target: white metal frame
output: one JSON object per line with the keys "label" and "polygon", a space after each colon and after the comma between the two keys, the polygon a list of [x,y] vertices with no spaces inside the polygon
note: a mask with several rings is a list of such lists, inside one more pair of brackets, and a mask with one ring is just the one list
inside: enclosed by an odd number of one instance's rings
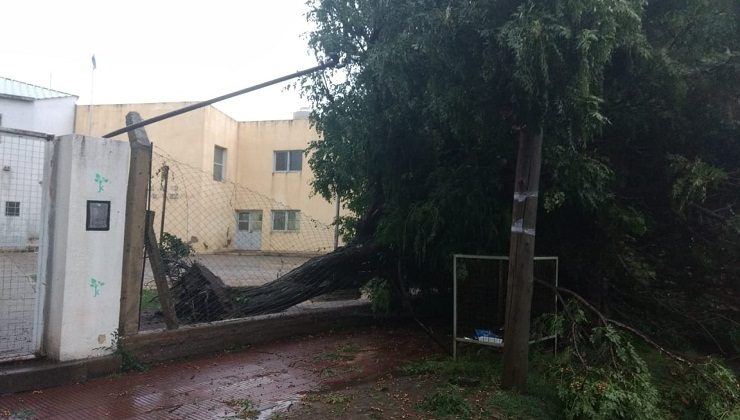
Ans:
{"label": "white metal frame", "polygon": [[[504,347],[504,340],[500,343],[486,342],[471,339],[463,337],[458,337],[457,328],[457,259],[464,259],[493,260],[504,261],[508,261],[510,257],[506,256],[472,255],[468,254],[454,254],[453,257],[453,359],[457,360],[457,346],[460,342],[500,348]],[[534,257],[534,261],[555,261],[555,287],[558,287],[559,275],[559,258],[556,256],[541,256],[539,257]],[[531,344],[551,339],[555,339],[555,347],[557,347],[557,336],[549,336],[530,341]],[[557,296],[555,296],[555,312],[557,315]]]}

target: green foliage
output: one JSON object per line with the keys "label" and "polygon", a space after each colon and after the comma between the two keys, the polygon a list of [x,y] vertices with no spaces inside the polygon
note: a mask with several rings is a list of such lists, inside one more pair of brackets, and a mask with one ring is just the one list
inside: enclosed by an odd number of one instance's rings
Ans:
{"label": "green foliage", "polygon": [[375,313],[389,314],[393,305],[394,297],[394,293],[389,282],[383,279],[375,278],[369,281],[362,289],[363,292],[367,294],[371,304],[372,311]]}
{"label": "green foliage", "polygon": [[102,349],[112,351],[121,357],[121,366],[120,368],[122,372],[137,371],[144,371],[148,368],[139,359],[125,348],[123,341],[117,330],[114,330],[111,335],[111,342],[110,346],[100,348]]}
{"label": "green foliage", "polygon": [[259,414],[258,405],[253,401],[249,399],[236,399],[227,402],[226,404],[236,411],[236,417],[246,419],[254,419],[258,418]]}
{"label": "green foliage", "polygon": [[531,395],[524,395],[502,391],[494,391],[489,400],[489,406],[497,411],[505,414],[507,418],[527,420],[543,420],[555,418],[556,412],[549,411],[552,407],[548,407],[544,401],[537,396]]}
{"label": "green foliage", "polygon": [[668,417],[660,408],[659,395],[646,364],[636,352],[632,345],[611,327],[593,328],[589,339],[594,349],[587,355],[594,357],[585,364],[580,364],[574,355],[575,349],[566,350],[558,360],[552,372],[557,382],[557,392],[565,407],[564,413],[567,418],[612,419],[656,419]]}
{"label": "green foliage", "polygon": [[[636,337],[637,343],[610,325],[593,327],[594,320],[575,303],[571,302],[566,306],[567,320],[562,316],[548,318],[540,323],[551,327],[549,333],[559,332],[567,346],[555,355],[534,355],[535,373],[542,375],[555,389],[562,405],[562,411],[566,418],[610,419],[615,418],[633,419],[684,418],[735,418],[740,412],[740,385],[732,372],[714,358],[698,364],[678,363]],[[541,386],[532,391],[546,402]]]}
{"label": "green foliage", "polygon": [[463,389],[458,386],[452,385],[448,385],[439,388],[431,394],[424,397],[423,401],[419,405],[419,407],[432,413],[438,416],[454,416],[457,418],[466,418],[470,417],[471,411],[471,407],[463,395]]}
{"label": "green foliage", "polygon": [[353,343],[349,343],[342,345],[338,346],[335,351],[327,352],[320,354],[314,357],[319,360],[330,360],[334,361],[345,360],[350,360],[354,358],[354,355],[359,349],[357,345]]}
{"label": "green foliage", "polygon": [[693,203],[700,204],[705,203],[708,188],[727,179],[727,172],[704,162],[699,158],[691,160],[679,155],[670,155],[669,158],[670,163],[668,167],[671,175],[675,177],[674,184],[672,190],[672,197],[676,210],[680,213],[684,213],[687,206]]}
{"label": "green foliage", "polygon": [[335,405],[339,404],[339,405],[348,403],[352,399],[350,395],[340,393],[336,392],[332,392],[324,395],[324,401],[328,404]]}
{"label": "green foliage", "polygon": [[675,371],[675,375],[681,377],[683,386],[673,388],[670,397],[683,403],[683,410],[692,411],[700,418],[725,419],[740,419],[740,384],[735,374],[717,359],[709,359],[707,362],[697,365],[692,368],[685,368]]}
{"label": "green foliage", "polygon": [[164,231],[160,239],[159,249],[165,273],[171,278],[178,278],[186,271],[187,259],[195,254],[194,248],[188,243],[176,236]]}
{"label": "green foliage", "polygon": [[460,376],[477,378],[484,382],[495,382],[500,374],[501,368],[500,359],[498,354],[491,354],[482,350],[481,352],[467,352],[459,355],[458,360],[446,359],[431,359],[412,362],[400,368],[399,373],[406,375],[433,375],[441,377],[451,377]]}
{"label": "green foliage", "polygon": [[180,260],[194,255],[194,250],[192,246],[178,237],[167,232],[163,232],[160,239],[160,254],[164,260]]}
{"label": "green foliage", "polygon": [[[318,59],[339,51],[344,66],[302,80],[303,92],[315,107],[311,119],[323,138],[311,144],[309,162],[315,174],[313,189],[328,199],[338,192],[353,215],[342,219],[341,226],[349,236],[370,238],[401,258],[410,286],[442,293],[450,290],[451,253],[505,254],[508,250],[516,136],[518,127],[544,128],[543,163],[539,195],[545,211],[538,214],[537,252],[561,257],[561,282],[599,301],[627,306],[621,311],[660,334],[675,336],[688,329],[661,328],[666,316],[650,316],[633,310],[636,300],[647,288],[672,297],[682,292],[691,298],[712,293],[729,296],[740,259],[740,170],[740,107],[740,4],[735,0],[601,0],[593,0],[383,1],[311,0],[309,18],[316,26],[308,41]],[[725,348],[732,348],[727,322],[717,322],[712,332]],[[709,295],[702,302],[717,301]]]}
{"label": "green foliage", "polygon": [[141,311],[157,311],[161,310],[161,304],[159,298],[158,293],[156,289],[142,289],[141,306]]}

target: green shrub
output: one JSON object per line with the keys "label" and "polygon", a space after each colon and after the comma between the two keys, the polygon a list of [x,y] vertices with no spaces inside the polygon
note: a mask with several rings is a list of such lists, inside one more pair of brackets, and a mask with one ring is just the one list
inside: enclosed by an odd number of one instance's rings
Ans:
{"label": "green shrub", "polygon": [[666,418],[666,414],[660,407],[659,393],[645,362],[637,353],[631,343],[611,327],[600,327],[592,329],[589,339],[591,346],[586,354],[579,354],[587,363],[582,363],[574,348],[568,348],[558,356],[550,373],[555,382],[557,393],[564,406],[564,413],[567,419],[642,419],[649,420]]}
{"label": "green shrub", "polygon": [[439,388],[433,393],[426,396],[420,404],[420,408],[428,411],[438,416],[454,416],[458,418],[466,418],[470,416],[472,411],[469,404],[462,394],[462,388],[454,385],[448,385]]}
{"label": "green shrub", "polygon": [[689,367],[683,367],[674,371],[674,375],[679,379],[680,386],[673,387],[672,395],[666,396],[676,401],[682,403],[686,411],[693,411],[698,418],[725,419],[740,419],[740,385],[734,373],[722,364],[719,360],[710,358],[707,362]]}
{"label": "green shrub", "polygon": [[363,287],[363,291],[367,294],[371,304],[372,312],[387,314],[391,311],[393,300],[393,295],[390,284],[385,280],[377,278],[373,278]]}
{"label": "green shrub", "polygon": [[523,395],[502,391],[494,391],[489,401],[489,406],[499,412],[507,416],[507,418],[541,420],[552,418],[544,401],[537,396],[531,395]]}
{"label": "green shrub", "polygon": [[178,237],[167,232],[163,232],[160,239],[159,249],[165,272],[169,277],[177,277],[179,273],[179,267],[185,259],[195,254],[193,247]]}

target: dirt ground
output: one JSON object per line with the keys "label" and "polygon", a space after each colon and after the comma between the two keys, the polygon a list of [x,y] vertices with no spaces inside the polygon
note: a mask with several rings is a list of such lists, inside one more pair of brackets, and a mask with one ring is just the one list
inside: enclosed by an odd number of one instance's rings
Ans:
{"label": "dirt ground", "polygon": [[[435,415],[422,407],[424,400],[448,384],[445,379],[430,375],[416,376],[401,376],[391,373],[371,382],[357,383],[336,389],[308,393],[304,395],[301,401],[290,406],[287,410],[273,416],[274,419],[371,419],[375,420],[386,419],[437,419],[460,418],[455,415]],[[486,407],[485,402],[492,389],[481,387],[471,392],[467,399],[472,409],[468,419],[505,419],[506,417]]]}

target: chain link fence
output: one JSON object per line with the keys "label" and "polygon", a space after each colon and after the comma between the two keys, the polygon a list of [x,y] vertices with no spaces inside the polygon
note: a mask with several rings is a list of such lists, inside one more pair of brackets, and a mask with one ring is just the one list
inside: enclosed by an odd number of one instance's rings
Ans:
{"label": "chain link fence", "polygon": [[15,360],[33,356],[37,349],[34,336],[37,329],[37,272],[38,250],[41,222],[42,183],[45,147],[46,139],[42,136],[36,137],[17,133],[12,130],[0,129],[0,361]]}
{"label": "chain link fence", "polygon": [[[159,247],[164,274],[179,324],[187,324],[241,317],[239,307],[246,303],[239,299],[244,291],[277,279],[314,257],[328,253],[334,249],[334,226],[321,222],[301,209],[289,206],[233,181],[214,179],[214,174],[174,159],[156,147],[153,151],[150,196],[150,208],[155,214],[153,224]],[[150,264],[145,264],[143,283],[141,330],[162,327],[162,308]]]}

